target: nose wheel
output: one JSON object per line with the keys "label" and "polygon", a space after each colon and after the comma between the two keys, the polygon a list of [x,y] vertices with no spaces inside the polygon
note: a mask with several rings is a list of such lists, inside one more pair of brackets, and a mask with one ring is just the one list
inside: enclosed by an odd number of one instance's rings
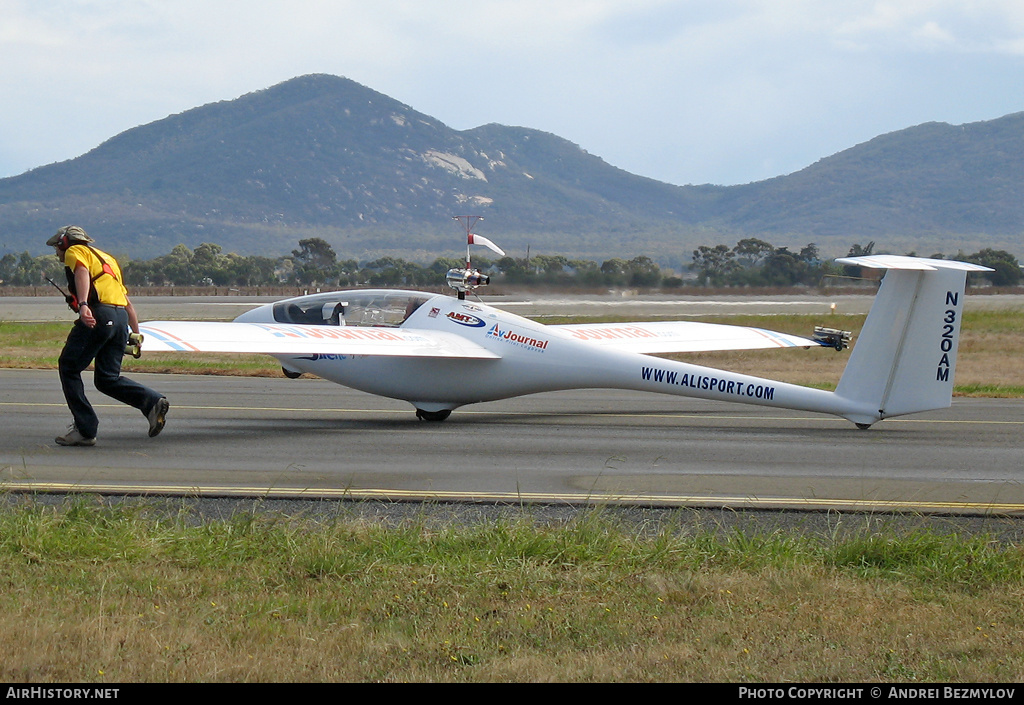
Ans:
{"label": "nose wheel", "polygon": [[437,411],[427,411],[420,409],[416,409],[416,414],[417,418],[423,421],[434,422],[441,422],[447,419],[451,413],[451,409],[444,409]]}

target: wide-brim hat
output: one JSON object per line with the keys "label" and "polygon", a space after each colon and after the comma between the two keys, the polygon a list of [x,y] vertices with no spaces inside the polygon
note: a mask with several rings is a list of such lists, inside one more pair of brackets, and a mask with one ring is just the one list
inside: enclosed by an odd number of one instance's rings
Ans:
{"label": "wide-brim hat", "polygon": [[61,228],[50,238],[46,242],[46,246],[53,246],[57,245],[63,241],[70,243],[78,242],[83,243],[91,243],[95,241],[79,226],[66,226]]}

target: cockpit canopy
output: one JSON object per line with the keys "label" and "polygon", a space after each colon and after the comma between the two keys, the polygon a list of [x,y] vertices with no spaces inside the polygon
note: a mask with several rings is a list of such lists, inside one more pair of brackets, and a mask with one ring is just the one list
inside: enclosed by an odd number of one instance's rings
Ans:
{"label": "cockpit canopy", "polygon": [[426,293],[386,290],[355,290],[311,295],[281,301],[273,304],[273,316],[275,321],[289,324],[398,327],[420,306],[432,297]]}

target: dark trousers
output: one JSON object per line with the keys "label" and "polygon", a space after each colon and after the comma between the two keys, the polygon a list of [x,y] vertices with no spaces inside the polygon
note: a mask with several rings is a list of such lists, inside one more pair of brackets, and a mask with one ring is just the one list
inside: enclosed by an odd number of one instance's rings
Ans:
{"label": "dark trousers", "polygon": [[95,359],[94,384],[99,391],[146,414],[163,395],[121,375],[121,366],[128,335],[128,315],[123,308],[99,305],[91,310],[97,322],[95,328],[89,328],[79,321],[75,322],[59,358],[58,369],[64,395],[78,430],[85,437],[92,438],[97,435],[98,417],[85,394],[82,373]]}

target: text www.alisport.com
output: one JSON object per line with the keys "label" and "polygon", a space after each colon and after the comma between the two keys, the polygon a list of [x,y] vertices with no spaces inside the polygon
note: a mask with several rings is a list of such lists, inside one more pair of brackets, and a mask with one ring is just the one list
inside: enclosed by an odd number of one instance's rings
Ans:
{"label": "text www.alisport.com", "polygon": [[643,380],[674,386],[680,386],[735,395],[767,400],[774,399],[775,387],[704,375],[690,374],[685,373],[681,375],[675,371],[646,367],[642,367],[641,374]]}

